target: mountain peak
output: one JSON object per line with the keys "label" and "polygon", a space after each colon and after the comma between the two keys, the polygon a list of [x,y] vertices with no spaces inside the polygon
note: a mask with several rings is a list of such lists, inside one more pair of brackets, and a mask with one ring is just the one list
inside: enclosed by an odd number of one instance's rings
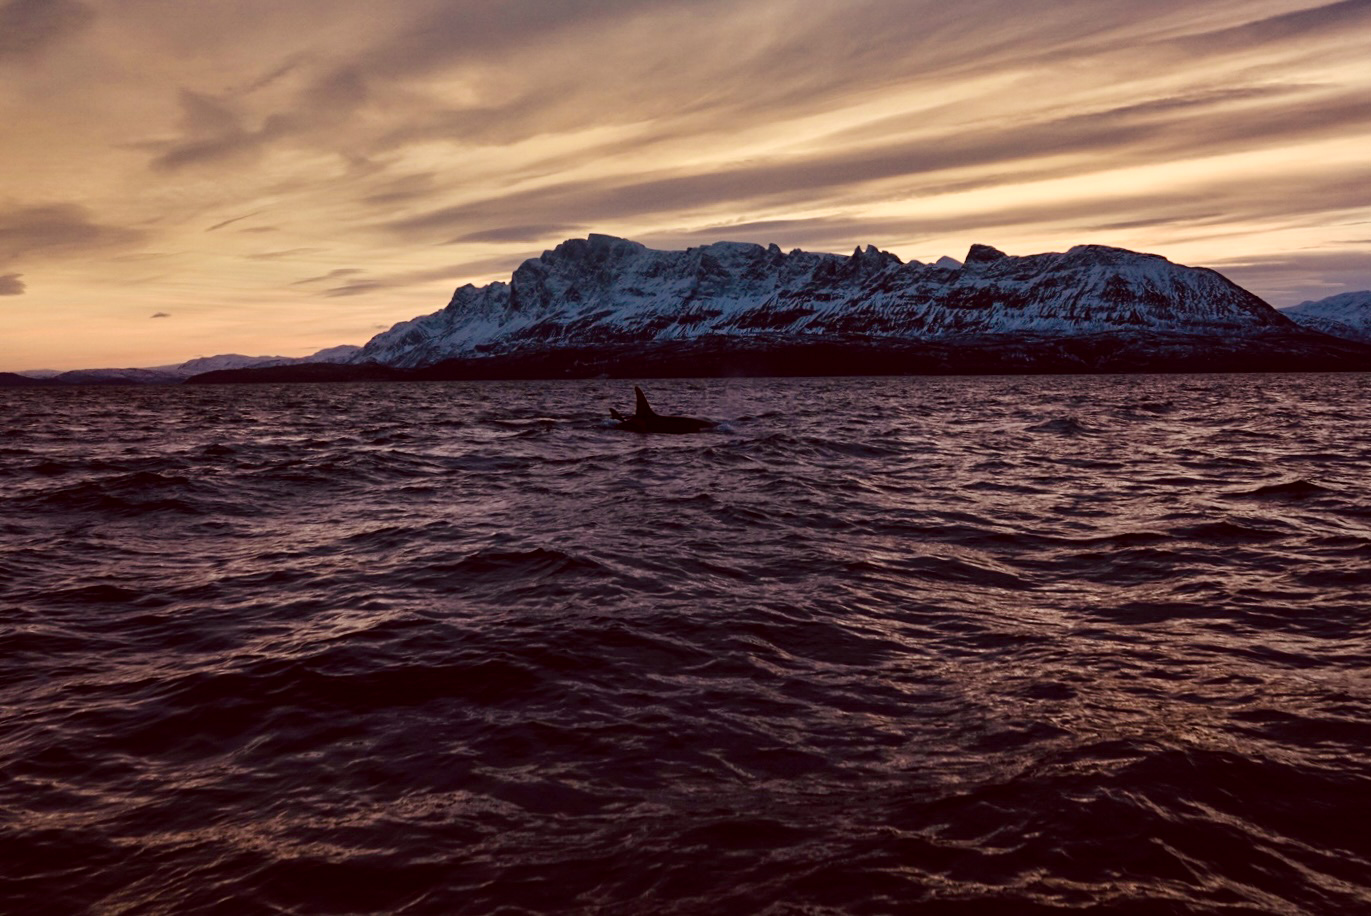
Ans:
{"label": "mountain peak", "polygon": [[540,260],[602,260],[630,255],[646,249],[641,243],[606,234],[590,233],[586,239],[569,239],[557,245],[555,249],[543,252]]}
{"label": "mountain peak", "polygon": [[868,273],[875,273],[890,267],[900,267],[903,262],[894,254],[880,250],[873,245],[867,245],[864,249],[858,246],[848,260],[849,267],[858,271]]}
{"label": "mountain peak", "polygon": [[1008,257],[1005,253],[992,246],[981,244],[972,244],[962,265],[968,267],[980,266],[1002,260]]}
{"label": "mountain peak", "polygon": [[1066,253],[1067,257],[1098,264],[1117,264],[1129,262],[1134,263],[1145,261],[1171,264],[1168,260],[1160,255],[1137,252],[1117,247],[1094,244],[1084,244],[1071,247]]}

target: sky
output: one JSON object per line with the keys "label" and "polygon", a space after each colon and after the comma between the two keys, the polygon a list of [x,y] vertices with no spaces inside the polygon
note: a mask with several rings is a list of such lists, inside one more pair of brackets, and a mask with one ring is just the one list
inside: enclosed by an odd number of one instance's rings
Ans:
{"label": "sky", "polygon": [[1058,0],[314,0],[0,0],[0,370],[157,366],[218,353],[299,356],[342,343],[360,344],[391,324],[442,308],[458,284],[506,279],[520,262],[569,238],[600,231],[671,249],[729,239],[840,253],[869,244],[921,262],[962,255],[973,242],[1024,255],[1090,243],[1120,246],[1218,270],[1278,307],[1371,285],[1371,0]]}

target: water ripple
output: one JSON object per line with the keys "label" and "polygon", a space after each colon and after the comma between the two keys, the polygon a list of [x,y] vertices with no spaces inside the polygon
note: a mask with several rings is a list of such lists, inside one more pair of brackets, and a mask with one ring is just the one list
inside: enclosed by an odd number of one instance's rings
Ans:
{"label": "water ripple", "polygon": [[627,387],[619,381],[0,391],[0,880],[0,912],[817,913],[1353,913],[1371,909],[1371,710],[1368,581],[1371,377],[1276,375],[955,379],[676,380],[646,383],[659,408],[726,421],[709,435],[649,438],[614,431],[602,418]]}

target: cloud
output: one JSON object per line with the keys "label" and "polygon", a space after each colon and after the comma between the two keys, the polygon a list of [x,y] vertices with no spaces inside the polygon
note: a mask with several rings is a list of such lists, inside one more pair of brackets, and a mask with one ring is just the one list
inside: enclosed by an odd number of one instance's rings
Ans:
{"label": "cloud", "polygon": [[438,267],[398,273],[380,277],[361,279],[323,290],[321,295],[332,298],[347,297],[438,282],[451,283],[470,278],[488,278],[492,276],[507,279],[522,261],[537,254],[532,253],[524,256],[500,256],[470,261]]}
{"label": "cloud", "polygon": [[1371,208],[1371,164],[1355,171],[1335,170],[1252,180],[1250,176],[1236,175],[1224,181],[1206,181],[1202,187],[1180,185],[1166,190],[1115,188],[1079,198],[998,206],[934,216],[919,215],[915,207],[907,218],[855,219],[849,224],[869,231],[868,239],[962,237],[970,233],[1026,228],[1063,237],[1066,244],[1086,243],[1093,232],[1130,227],[1167,227],[1175,235],[1192,226],[1218,231],[1224,227],[1278,222],[1317,225],[1327,220],[1329,214]]}
{"label": "cloud", "polygon": [[21,279],[22,274],[5,274],[0,276],[0,296],[13,296],[22,295],[26,290],[26,285]]}
{"label": "cloud", "polygon": [[359,268],[340,268],[332,270],[325,274],[295,281],[291,285],[306,285],[318,283],[358,274],[365,272]]}
{"label": "cloud", "polygon": [[0,265],[14,262],[21,258],[78,256],[98,251],[129,247],[141,242],[145,236],[142,231],[124,227],[110,226],[95,222],[89,210],[78,204],[61,203],[33,206],[17,206],[12,209],[0,209]]}
{"label": "cloud", "polygon": [[451,240],[450,244],[473,242],[503,243],[508,242],[537,242],[553,239],[560,241],[569,237],[581,228],[574,224],[539,224],[499,227],[467,233]]}
{"label": "cloud", "polygon": [[[724,240],[754,242],[841,252],[860,244],[890,245],[896,241],[931,246],[955,239],[995,243],[1007,232],[1061,238],[1060,247],[1089,242],[1104,233],[1136,230],[1137,247],[1156,246],[1159,236],[1173,243],[1194,238],[1212,238],[1247,227],[1270,225],[1318,227],[1348,214],[1371,209],[1371,164],[1357,168],[1339,167],[1261,176],[1258,181],[1243,173],[1160,189],[1136,188],[1120,182],[1089,194],[1025,202],[983,203],[980,207],[921,214],[917,199],[910,202],[907,215],[870,216],[857,208],[846,214],[790,219],[718,222],[698,228],[661,230],[643,234],[638,240],[654,246],[672,248]],[[1366,272],[1371,273],[1371,259],[1359,253]],[[1343,241],[1338,246],[1364,245]]]}
{"label": "cloud", "polygon": [[235,91],[234,95],[248,95],[264,89],[274,84],[295,72],[305,63],[306,57],[300,54],[296,54],[291,56],[283,62],[273,67]]}
{"label": "cloud", "polygon": [[656,0],[652,4],[636,0],[580,0],[570,3],[541,0],[466,0],[460,3],[440,4],[362,54],[357,64],[366,71],[393,77],[421,73],[452,65],[453,60],[490,62],[509,61],[510,55],[555,41],[567,42],[569,35],[585,36],[603,32],[603,24],[620,22],[645,14],[657,15],[672,8],[694,9],[703,14],[711,7],[728,6],[726,0]]}
{"label": "cloud", "polygon": [[1226,28],[1194,34],[1168,43],[1182,49],[1210,54],[1236,50],[1248,53],[1265,45],[1307,42],[1313,37],[1354,35],[1371,24],[1371,4],[1363,0],[1344,0],[1338,2],[1280,14]]}
{"label": "cloud", "polygon": [[1216,261],[1208,264],[1244,287],[1263,291],[1264,298],[1279,308],[1350,291],[1371,290],[1371,246],[1360,250],[1340,251],[1318,250],[1297,250],[1271,256],[1259,256]]}
{"label": "cloud", "polygon": [[331,288],[325,291],[324,295],[332,298],[354,296],[411,284],[405,282],[374,280],[360,280],[347,283],[340,286]]}
{"label": "cloud", "polygon": [[288,260],[292,258],[319,253],[325,250],[317,247],[299,247],[297,248],[261,252],[245,255],[246,259],[257,261],[269,261]]}
{"label": "cloud", "polygon": [[[1161,0],[1145,14],[1122,0],[1029,1],[1010,24],[999,0],[969,0],[961,5],[859,1],[833,10],[791,0],[669,0],[591,0],[565,5],[536,0],[469,0],[460,4],[398,3],[355,44],[285,59],[251,82],[255,98],[181,90],[181,136],[157,144],[153,170],[217,169],[253,161],[282,143],[322,151],[384,171],[409,149],[442,142],[456,148],[517,142],[597,126],[632,127],[602,149],[630,167],[564,183],[554,176],[583,162],[549,155],[538,188],[502,177],[483,186],[522,189],[479,196],[477,182],[446,166],[374,186],[359,202],[400,211],[385,227],[400,240],[459,243],[535,241],[628,217],[676,214],[713,207],[782,209],[810,204],[814,195],[836,197],[874,182],[911,179],[903,194],[927,193],[937,171],[954,171],[991,186],[1007,173],[1086,174],[1108,158],[1113,165],[1205,155],[1356,128],[1368,118],[1365,92],[1348,92],[1337,105],[1325,104],[1317,88],[1248,73],[1231,86],[1207,76],[1193,49],[1211,38],[1219,51],[1281,48],[1361,24],[1368,3],[1352,0],[1255,21],[1243,4],[1216,1],[1202,18],[1174,15],[1191,7],[1180,0]],[[886,87],[922,87],[929,102],[893,99],[896,115],[748,161],[729,163],[701,156],[707,170],[659,154],[690,137],[712,138],[868,102]],[[1147,83],[1149,54],[1176,57],[1177,91],[1138,96],[1122,87]],[[1005,82],[1005,97],[1025,104],[998,104],[991,92],[934,104],[964,79]],[[404,204],[431,199],[428,211],[404,213]],[[1080,97],[1090,97],[1094,111],[1080,111]],[[564,79],[572,60],[581,76]],[[344,4],[341,19],[362,7]]]}
{"label": "cloud", "polygon": [[[932,137],[918,136],[873,146],[836,143],[806,155],[712,166],[705,170],[607,176],[560,182],[433,209],[386,221],[380,227],[405,241],[436,241],[445,236],[454,241],[501,240],[504,230],[482,228],[507,224],[513,230],[605,225],[633,218],[681,218],[695,211],[718,209],[809,208],[818,201],[849,208],[886,196],[892,182],[917,212],[919,197],[1017,184],[1032,180],[1085,176],[1104,168],[1170,163],[1200,153],[1211,156],[1345,136],[1371,121],[1371,96],[1287,85],[1242,91],[1230,90],[1158,98],[1047,119],[998,124]],[[1309,212],[1310,201],[1290,198],[1281,204],[1292,212]],[[1304,164],[1300,173],[1318,175],[1317,163]]]}
{"label": "cloud", "polygon": [[[560,5],[551,16],[522,19],[515,3],[507,15],[478,3],[472,21],[444,13],[416,33],[384,41],[357,59],[370,78],[397,81],[431,69],[463,74],[470,90],[465,106],[444,105],[436,94],[373,142],[381,148],[446,141],[456,144],[499,144],[591,125],[640,124],[642,131],[605,149],[611,156],[643,151],[642,162],[654,163],[653,148],[684,136],[714,137],[834,110],[853,100],[869,101],[887,86],[925,86],[928,101],[906,115],[873,123],[857,147],[826,140],[822,154],[803,159],[783,153],[754,164],[771,185],[791,179],[780,192],[749,180],[744,170],[710,160],[710,175],[662,174],[665,186],[645,184],[639,189],[647,199],[660,190],[683,192],[653,205],[578,200],[607,189],[624,202],[642,164],[614,179],[592,178],[583,195],[517,191],[511,203],[531,205],[510,217],[533,224],[586,225],[593,221],[718,203],[795,205],[813,188],[834,193],[865,182],[950,168],[965,169],[1071,153],[1094,154],[1095,163],[1075,163],[1080,174],[1106,158],[1166,160],[1286,141],[1302,132],[1355,129],[1365,123],[1365,91],[1347,94],[1343,111],[1300,111],[1311,87],[1274,85],[1269,73],[1245,73],[1230,87],[1195,50],[1212,37],[1220,49],[1251,54],[1298,49],[1302,40],[1336,40],[1338,29],[1358,25],[1368,3],[1341,3],[1257,22],[1241,4],[1214,3],[1203,18],[1164,22],[1187,5],[1170,0],[1146,12],[1122,2],[1027,2],[1021,14],[1006,20],[1003,3],[978,0],[956,5],[856,2],[835,10],[771,0],[710,8],[710,18],[684,16],[702,4],[669,4],[653,11],[658,28],[649,29],[643,4],[593,3],[578,26],[574,5]],[[996,106],[989,89],[981,97],[931,104],[956,89],[961,78],[1004,83],[1004,97],[1024,104]],[[444,227],[458,239],[478,235],[499,216],[486,212]],[[1181,92],[1157,94],[1155,57],[1169,54]],[[564,80],[565,56],[581,60],[574,85]],[[1099,111],[1075,120],[1084,94]],[[1129,100],[1132,85],[1149,86],[1152,98]],[[405,203],[399,196],[375,199],[376,204]],[[977,110],[1004,116],[976,122]],[[553,34],[566,48],[539,44]],[[909,101],[895,98],[892,109],[908,108]],[[487,47],[512,56],[490,59]]]}
{"label": "cloud", "polygon": [[151,318],[156,319],[167,318],[171,317],[171,314],[166,312],[161,312],[159,311],[150,316]]}
{"label": "cloud", "polygon": [[[282,142],[299,142],[330,150],[352,160],[365,162],[365,158],[346,152],[347,131],[342,129],[350,115],[367,101],[370,95],[365,81],[356,69],[342,66],[314,79],[287,104],[266,108],[265,113],[253,113],[241,97],[251,93],[216,96],[182,87],[178,99],[181,109],[180,136],[171,140],[152,141],[139,144],[158,153],[149,164],[155,172],[176,172],[187,168],[252,162],[273,145]],[[296,70],[298,63],[281,68],[280,78]],[[254,88],[270,85],[274,80],[254,84]]]}
{"label": "cloud", "polygon": [[344,110],[351,111],[366,102],[369,94],[365,79],[357,69],[350,67],[345,67],[330,72],[310,85],[303,94],[302,101],[306,107],[316,110],[322,109],[332,111]]}
{"label": "cloud", "polygon": [[263,212],[259,210],[251,213],[225,220],[208,227],[203,231],[208,232],[213,232],[244,220],[249,219]]}
{"label": "cloud", "polygon": [[254,131],[245,128],[239,116],[226,102],[198,92],[182,89],[179,98],[182,114],[181,121],[182,137],[174,141],[149,144],[162,150],[152,161],[151,166],[156,171],[172,172],[194,165],[217,163],[236,158],[249,158],[258,152],[267,138],[267,127]]}
{"label": "cloud", "polygon": [[437,172],[430,171],[405,175],[387,180],[360,199],[360,203],[369,207],[388,208],[414,200],[435,197],[440,191]]}
{"label": "cloud", "polygon": [[25,57],[34,55],[78,32],[95,18],[91,8],[78,0],[9,0],[0,4],[0,61],[12,57]]}
{"label": "cloud", "polygon": [[[864,99],[889,86],[924,85],[930,100],[943,95],[958,77],[984,79],[1005,71],[1059,69],[1074,55],[1118,53],[1131,48],[1153,20],[1186,5],[1175,0],[1158,0],[1141,16],[1139,8],[1106,0],[1024,3],[1009,16],[999,0],[966,0],[962,4],[896,3],[868,0],[824,7],[805,0],[754,0],[728,3],[702,0],[650,4],[629,2],[553,4],[527,1],[455,4],[357,55],[355,66],[372,80],[399,83],[436,71],[463,76],[467,103],[456,107],[435,94],[424,108],[411,111],[381,143],[398,145],[442,139],[465,143],[500,143],[594,125],[664,122],[688,126],[691,132],[722,134],[758,125],[758,119],[778,120],[832,110],[854,97]],[[575,82],[564,79],[569,67],[579,74]]]}
{"label": "cloud", "polygon": [[859,245],[880,242],[895,236],[892,225],[885,221],[842,216],[795,219],[759,220],[715,224],[698,228],[652,232],[638,239],[651,247],[673,249],[709,244],[720,241],[739,241],[766,244],[774,243],[785,249],[800,248],[816,252],[846,252]]}

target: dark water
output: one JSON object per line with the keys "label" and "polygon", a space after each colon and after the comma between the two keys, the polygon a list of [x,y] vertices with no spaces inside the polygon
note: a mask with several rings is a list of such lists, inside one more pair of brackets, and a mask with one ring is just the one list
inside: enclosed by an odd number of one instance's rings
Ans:
{"label": "dark water", "polygon": [[1188,376],[1174,377],[648,382],[658,409],[727,419],[720,433],[648,439],[604,428],[605,407],[631,408],[631,388],[615,382],[0,391],[0,911],[136,913],[1048,913],[1367,913],[1371,902],[1371,376]]}

